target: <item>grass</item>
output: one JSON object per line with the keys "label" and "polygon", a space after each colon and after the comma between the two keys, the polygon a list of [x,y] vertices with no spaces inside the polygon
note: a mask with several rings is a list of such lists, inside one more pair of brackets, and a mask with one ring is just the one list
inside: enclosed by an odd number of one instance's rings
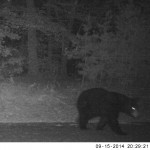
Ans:
{"label": "grass", "polygon": [[42,82],[30,81],[26,79],[23,79],[19,80],[13,80],[13,82],[2,82],[0,85],[0,93],[1,91],[0,98],[0,118],[1,122],[44,122],[64,122],[68,121],[70,122],[74,121],[77,116],[77,112],[75,106],[78,89],[74,87],[71,85],[67,85],[63,88],[59,85],[47,83]]}
{"label": "grass", "polygon": [[[81,89],[80,81],[64,80],[57,81],[55,80],[50,80],[42,78],[22,77],[16,77],[18,78],[11,79],[7,81],[0,82],[0,118],[1,122],[51,122],[76,122],[78,114],[76,107],[76,101],[79,94],[81,90],[88,87],[87,85]],[[146,103],[141,107],[145,108],[141,111],[145,113],[144,114],[140,121],[150,121],[148,117],[150,113],[149,108],[150,104],[146,96],[145,98],[141,99]],[[124,116],[119,119],[123,123],[132,121],[132,119],[127,116]]]}

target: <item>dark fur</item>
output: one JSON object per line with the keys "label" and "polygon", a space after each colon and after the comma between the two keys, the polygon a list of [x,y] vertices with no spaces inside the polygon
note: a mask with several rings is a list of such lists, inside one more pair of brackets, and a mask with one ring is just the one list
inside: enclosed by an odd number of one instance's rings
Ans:
{"label": "dark fur", "polygon": [[135,100],[128,97],[122,94],[121,94],[114,92],[110,92],[104,89],[100,88],[93,88],[82,92],[78,98],[77,104],[77,108],[79,113],[79,125],[81,129],[87,129],[87,125],[89,120],[95,117],[101,117],[101,118],[97,126],[98,131],[99,130],[102,130],[107,123],[116,134],[124,135],[127,134],[123,132],[120,127],[118,121],[119,113],[122,112],[130,116],[135,117],[137,116],[137,111],[132,109],[132,107],[136,108],[137,104],[137,103]]}

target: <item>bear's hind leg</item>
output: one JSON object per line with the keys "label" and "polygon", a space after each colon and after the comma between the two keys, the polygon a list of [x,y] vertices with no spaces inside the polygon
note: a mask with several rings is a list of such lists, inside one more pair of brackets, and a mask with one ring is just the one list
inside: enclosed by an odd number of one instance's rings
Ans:
{"label": "bear's hind leg", "polygon": [[88,119],[88,117],[87,116],[82,114],[83,115],[79,115],[79,125],[80,129],[84,129],[82,130],[87,129]]}

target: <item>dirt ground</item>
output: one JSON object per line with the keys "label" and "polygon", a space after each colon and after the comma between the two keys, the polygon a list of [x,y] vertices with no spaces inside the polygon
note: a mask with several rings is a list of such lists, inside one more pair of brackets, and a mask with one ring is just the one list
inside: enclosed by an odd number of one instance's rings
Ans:
{"label": "dirt ground", "polygon": [[150,123],[124,125],[122,124],[121,126],[124,131],[127,131],[128,135],[126,136],[120,136],[116,135],[111,131],[109,127],[107,127],[102,131],[96,131],[95,128],[95,124],[88,125],[90,129],[86,130],[88,131],[81,131],[76,124],[61,124],[55,123],[57,124],[47,123],[16,123],[18,124],[12,123],[14,124],[8,123],[10,124],[2,123],[0,125],[0,142],[150,142],[150,132],[149,134],[150,128]]}

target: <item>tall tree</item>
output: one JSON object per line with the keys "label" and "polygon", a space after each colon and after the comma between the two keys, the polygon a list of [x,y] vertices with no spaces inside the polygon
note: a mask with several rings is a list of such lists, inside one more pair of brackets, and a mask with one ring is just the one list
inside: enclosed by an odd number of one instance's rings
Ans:
{"label": "tall tree", "polygon": [[[113,87],[118,86],[128,89],[129,86],[133,86],[136,77],[141,71],[142,67],[140,67],[142,63],[145,59],[144,53],[148,53],[149,43],[147,42],[149,38],[149,30],[146,26],[146,22],[142,15],[140,10],[134,4],[130,3],[125,6],[118,8],[118,15],[114,15],[113,11],[108,11],[105,16],[104,22],[100,23],[97,20],[96,24],[92,23],[92,19],[88,19],[87,24],[83,25],[84,34],[82,35],[79,34],[78,37],[80,40],[79,44],[72,50],[68,50],[74,58],[79,58],[83,60],[79,65],[80,69],[80,73],[87,78],[91,80],[99,81],[100,81],[100,85],[105,84],[109,86],[113,85]],[[92,28],[93,30],[93,25],[97,26],[96,32],[91,33]],[[113,19],[113,24],[111,23]]]}
{"label": "tall tree", "polygon": [[[78,0],[71,0],[70,9],[71,7],[70,12],[69,20],[68,29],[71,34],[72,33],[74,21],[76,14],[76,9],[78,2]],[[61,60],[62,64],[61,62],[62,66],[61,64],[61,72],[63,76],[66,76],[67,74],[67,56],[65,54],[65,48],[67,45],[66,44],[66,40],[63,36],[62,41],[62,53]]]}
{"label": "tall tree", "polygon": [[[36,29],[32,27],[28,27],[28,55],[29,63],[28,61],[29,66],[28,71],[29,69],[29,74],[32,75],[37,75],[38,71],[38,64],[37,49],[37,44]],[[27,6],[27,11],[28,21],[29,23],[33,22],[34,25],[35,21],[36,12],[34,4],[34,0],[26,0]]]}

